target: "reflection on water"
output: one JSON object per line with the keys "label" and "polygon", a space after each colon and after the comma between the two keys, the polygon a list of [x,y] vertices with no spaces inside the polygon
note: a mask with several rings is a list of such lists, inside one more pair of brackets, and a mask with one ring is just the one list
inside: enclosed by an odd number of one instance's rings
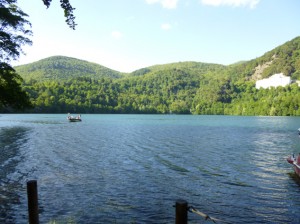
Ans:
{"label": "reflection on water", "polygon": [[[299,188],[300,186],[300,179],[298,175],[294,172],[290,172],[289,174],[288,172],[289,177],[298,185],[299,185]],[[300,192],[300,188],[299,189],[299,194]]]}
{"label": "reflection on water", "polygon": [[[290,212],[288,208],[292,202],[291,202],[289,198],[291,194],[288,190],[286,184],[288,180],[288,175],[284,168],[287,164],[286,159],[287,155],[293,150],[289,146],[292,146],[296,136],[291,138],[280,130],[276,130],[277,126],[273,126],[275,130],[266,130],[255,133],[255,139],[253,142],[254,147],[250,154],[251,160],[255,168],[251,172],[252,178],[261,184],[253,191],[252,197],[256,200],[258,205],[255,214],[267,223],[270,217],[280,220],[280,216],[284,213],[287,217]],[[295,216],[296,220],[299,220],[299,217]],[[291,151],[286,151],[289,147]],[[293,221],[291,220],[291,224],[295,222]],[[284,221],[280,222],[284,224]]]}
{"label": "reflection on water", "polygon": [[[0,126],[8,126],[1,129],[1,149],[5,150],[1,158],[1,199],[4,203],[1,212],[7,211],[0,221],[26,223],[27,206],[25,184],[27,179],[37,179],[39,188],[40,219],[42,224],[54,220],[78,223],[173,223],[176,210],[172,207],[177,199],[182,198],[188,200],[189,204],[212,216],[230,223],[300,223],[299,211],[300,207],[299,186],[292,174],[292,169],[285,160],[286,156],[300,149],[300,140],[297,136],[299,118],[240,117],[212,116],[171,116],[149,115],[84,115],[81,123],[68,123],[63,115],[9,115],[0,118]],[[202,223],[202,219],[193,214],[189,214],[189,223]]]}
{"label": "reflection on water", "polygon": [[12,127],[10,128],[0,128],[0,168],[0,215],[1,213],[0,220],[1,223],[16,223],[14,216],[12,206],[20,204],[20,198],[19,193],[22,186],[22,180],[15,174],[21,172],[15,169],[22,158],[22,154],[19,149],[24,146],[27,141],[27,136],[28,128],[20,127]]}

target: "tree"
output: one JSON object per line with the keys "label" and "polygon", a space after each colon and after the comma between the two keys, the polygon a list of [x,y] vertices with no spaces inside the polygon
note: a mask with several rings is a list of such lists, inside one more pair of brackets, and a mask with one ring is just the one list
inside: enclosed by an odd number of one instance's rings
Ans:
{"label": "tree", "polygon": [[12,60],[17,60],[21,53],[23,53],[22,48],[23,45],[27,45],[32,43],[29,37],[32,33],[30,29],[31,25],[29,21],[25,18],[29,16],[16,6],[16,0],[0,0],[0,22],[1,20],[0,29],[0,61],[4,63],[8,63]]}
{"label": "tree", "polygon": [[[22,50],[22,46],[27,45],[32,43],[29,37],[32,34],[30,22],[26,18],[29,16],[21,10],[17,5],[17,0],[0,0],[0,41],[0,51],[1,49],[0,60],[2,62],[7,62],[18,59],[21,53],[25,53]],[[75,21],[75,17],[73,13],[74,9],[71,5],[68,0],[60,0],[61,6],[64,10],[64,14],[66,18],[66,22],[70,28],[75,29],[76,24]],[[42,0],[44,4],[48,7],[50,6],[52,0]]]}
{"label": "tree", "polygon": [[0,29],[0,94],[1,92],[0,101],[0,108],[4,106],[10,106],[17,109],[23,109],[30,106],[29,98],[26,93],[22,89],[20,85],[22,80],[21,78],[9,64],[10,60],[15,60],[23,53],[22,46],[27,44],[31,44],[31,40],[28,37],[32,34],[30,29],[31,25],[28,20],[26,20],[27,15],[22,10],[18,8],[16,4],[16,0],[0,0],[0,22],[1,20]]}
{"label": "tree", "polygon": [[[0,94],[1,92],[0,101],[0,108],[4,106],[11,106],[17,109],[23,109],[31,106],[26,92],[21,89],[21,78],[15,71],[10,64],[11,61],[19,58],[20,54],[25,54],[22,50],[22,46],[33,44],[29,37],[32,35],[31,24],[27,19],[28,15],[21,10],[17,5],[17,0],[0,0]],[[60,0],[61,6],[64,11],[64,14],[66,18],[66,22],[70,28],[75,29],[75,17],[73,13],[74,9],[71,5],[68,0]],[[48,7],[50,6],[52,0],[42,0],[44,4]]]}
{"label": "tree", "polygon": [[[69,26],[70,28],[75,29],[75,27],[77,24],[75,22],[75,17],[73,13],[74,9],[75,10],[70,3],[69,0],[60,0],[61,6],[61,7],[64,11],[64,15],[66,18],[66,22]],[[42,0],[45,5],[49,8],[52,1],[53,0]]]}
{"label": "tree", "polygon": [[15,73],[14,69],[12,69],[12,67],[5,63],[0,63],[0,108],[1,110],[1,106],[9,106],[16,109],[20,109],[22,110],[31,106],[27,93],[22,90],[19,80],[21,80],[20,76],[19,75]]}

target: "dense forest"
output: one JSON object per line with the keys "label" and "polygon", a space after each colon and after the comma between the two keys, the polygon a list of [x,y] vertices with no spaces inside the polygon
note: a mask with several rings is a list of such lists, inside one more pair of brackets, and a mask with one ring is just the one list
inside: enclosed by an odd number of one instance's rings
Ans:
{"label": "dense forest", "polygon": [[[141,69],[128,74],[121,73],[102,66],[77,59],[59,56],[47,58],[37,62],[14,68],[23,78],[23,88],[29,95],[34,107],[25,112],[32,113],[157,113],[231,115],[259,115],[282,116],[300,116],[300,89],[297,82],[285,87],[262,89],[255,89],[255,82],[260,79],[268,77],[276,73],[281,73],[295,80],[300,80],[300,37],[297,37],[255,59],[227,66],[214,64],[195,62],[182,62],[153,66]],[[16,112],[9,108],[0,106],[2,112]]]}

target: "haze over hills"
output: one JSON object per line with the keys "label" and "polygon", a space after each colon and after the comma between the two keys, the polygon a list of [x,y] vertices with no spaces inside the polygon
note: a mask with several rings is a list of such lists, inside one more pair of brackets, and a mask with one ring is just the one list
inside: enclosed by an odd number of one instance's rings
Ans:
{"label": "haze over hills", "polygon": [[36,109],[28,112],[59,113],[78,111],[85,113],[165,113],[206,114],[253,115],[300,115],[300,92],[299,87],[296,83],[284,88],[255,89],[255,81],[265,78],[280,72],[294,80],[300,80],[300,37],[297,37],[255,59],[236,63],[228,66],[210,63],[192,62],[180,62],[146,67],[127,74],[112,70],[103,66],[77,59],[60,56],[47,58],[34,63],[16,67],[17,72],[24,78],[23,86],[30,96]]}

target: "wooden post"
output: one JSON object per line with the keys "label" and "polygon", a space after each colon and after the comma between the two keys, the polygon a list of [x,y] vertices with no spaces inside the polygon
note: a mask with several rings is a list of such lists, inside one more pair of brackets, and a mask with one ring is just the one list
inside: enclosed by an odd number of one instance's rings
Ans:
{"label": "wooden post", "polygon": [[27,188],[28,206],[29,224],[39,224],[38,205],[38,196],[37,185],[37,181],[35,180],[31,180],[27,182]]}
{"label": "wooden post", "polygon": [[187,212],[188,214],[188,205],[187,201],[179,199],[179,200],[176,201],[176,222],[174,223],[179,224],[187,224],[188,217]]}

